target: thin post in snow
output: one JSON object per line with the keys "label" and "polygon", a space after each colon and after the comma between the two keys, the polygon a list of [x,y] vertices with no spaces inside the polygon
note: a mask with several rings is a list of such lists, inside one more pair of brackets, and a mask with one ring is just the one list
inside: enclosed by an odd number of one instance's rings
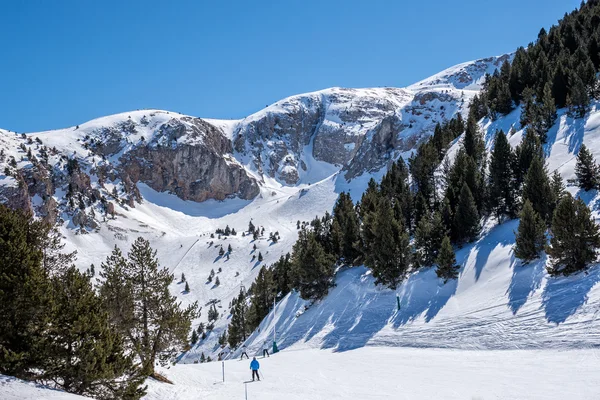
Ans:
{"label": "thin post in snow", "polygon": [[247,393],[247,383],[244,383],[245,387],[245,400],[249,399],[248,398]]}
{"label": "thin post in snow", "polygon": [[222,361],[222,378],[223,382],[225,382],[225,378],[224,367],[224,361]]}

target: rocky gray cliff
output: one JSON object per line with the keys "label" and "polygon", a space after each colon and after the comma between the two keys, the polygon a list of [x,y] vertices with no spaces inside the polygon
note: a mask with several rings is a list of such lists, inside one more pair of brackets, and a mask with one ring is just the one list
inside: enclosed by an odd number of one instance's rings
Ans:
{"label": "rocky gray cliff", "polygon": [[[73,227],[94,229],[102,218],[115,218],[117,204],[128,208],[144,201],[138,186],[142,183],[156,191],[173,194],[184,200],[199,202],[211,199],[218,200],[234,197],[249,200],[259,195],[261,181],[272,178],[284,186],[316,182],[338,172],[347,180],[378,171],[400,156],[406,157],[433,132],[435,126],[466,110],[470,100],[478,91],[486,73],[493,73],[510,54],[458,65],[407,88],[331,89],[289,97],[239,121],[208,120],[160,110],[140,110],[101,118],[70,128],[55,131],[21,134],[0,130],[0,201],[18,208],[28,209],[49,220],[70,219]],[[102,217],[90,212],[90,205],[101,202]]]}

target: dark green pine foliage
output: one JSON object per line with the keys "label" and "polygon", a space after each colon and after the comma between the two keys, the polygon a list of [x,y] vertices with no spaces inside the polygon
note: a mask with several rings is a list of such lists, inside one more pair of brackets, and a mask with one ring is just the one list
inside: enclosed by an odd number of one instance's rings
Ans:
{"label": "dark green pine foliage", "polygon": [[359,260],[361,253],[359,248],[360,242],[360,229],[358,216],[351,198],[349,194],[342,192],[339,196],[333,210],[333,219],[331,227],[331,239],[333,251],[338,258],[348,265],[355,265]]}
{"label": "dark green pine foliage", "polygon": [[446,229],[442,220],[442,215],[436,211],[432,213],[428,212],[421,218],[416,227],[414,237],[414,261],[416,266],[421,267],[427,267],[432,266],[435,262],[444,237],[446,234]]}
{"label": "dark green pine foliage", "polygon": [[439,250],[439,254],[436,259],[437,266],[436,273],[439,278],[443,279],[445,284],[449,280],[458,278],[458,274],[461,266],[456,265],[456,259],[454,251],[448,236],[444,236]]}
{"label": "dark green pine foliage", "polygon": [[480,212],[484,210],[485,193],[484,186],[483,177],[480,170],[472,157],[468,156],[464,150],[460,149],[457,154],[454,162],[448,174],[447,181],[446,197],[448,200],[451,210],[455,211],[458,205],[461,191],[464,184],[468,186],[474,198],[477,208]]}
{"label": "dark green pine foliage", "polygon": [[526,176],[523,189],[523,199],[530,201],[534,210],[539,214],[542,219],[548,223],[551,219],[552,205],[553,196],[546,168],[543,161],[539,157],[535,157],[532,161]]}
{"label": "dark green pine foliage", "polygon": [[232,307],[231,319],[228,328],[228,342],[231,348],[235,348],[247,339],[248,331],[248,321],[247,323],[248,307],[245,295],[241,290]]}
{"label": "dark green pine foliage", "polygon": [[480,218],[474,198],[467,184],[465,182],[461,189],[457,207],[454,216],[452,233],[453,235],[453,241],[459,245],[475,240],[480,231]]}
{"label": "dark green pine foliage", "polygon": [[562,178],[559,172],[555,170],[552,175],[550,182],[550,184],[552,195],[552,208],[551,206],[552,211],[552,215],[558,204],[562,198],[565,193],[565,186]]}
{"label": "dark green pine foliage", "polygon": [[145,394],[143,389],[137,389],[146,377],[138,374],[134,366],[133,357],[125,355],[122,339],[115,327],[110,325],[108,316],[99,297],[95,293],[88,276],[79,272],[75,267],[71,267],[63,274],[52,278],[52,290],[54,302],[53,313],[53,321],[46,333],[48,342],[45,352],[47,356],[43,367],[42,380],[54,382],[65,391],[99,399],[130,399],[139,398]]}
{"label": "dark green pine foliage", "polygon": [[289,252],[285,256],[281,256],[280,259],[273,264],[270,270],[272,274],[273,284],[275,288],[276,298],[280,299],[289,293],[292,288],[292,270],[291,257]]}
{"label": "dark green pine foliage", "polygon": [[585,145],[583,144],[580,149],[577,156],[577,160],[575,168],[575,172],[577,177],[579,187],[586,191],[598,188],[600,171],[591,153]]}
{"label": "dark green pine foliage", "polygon": [[409,185],[409,171],[403,159],[399,158],[396,162],[392,164],[382,179],[380,188],[382,195],[388,197],[392,202],[396,211],[396,218],[403,219],[404,225],[410,229],[412,225],[412,194]]}
{"label": "dark green pine foliage", "polygon": [[513,168],[515,180],[515,186],[518,192],[520,190],[523,182],[531,164],[532,160],[536,157],[542,159],[544,158],[543,150],[538,136],[531,130],[527,130],[520,144],[515,149],[514,164]]}
{"label": "dark green pine foliage", "polygon": [[330,287],[332,287],[336,261],[334,256],[326,252],[322,245],[317,241],[316,234],[311,230],[301,230],[297,241],[293,248],[292,259],[292,272],[294,287],[299,291],[302,298],[313,300],[318,300],[324,297],[328,292]]}
{"label": "dark green pine foliage", "polygon": [[30,380],[34,374],[31,370],[39,366],[45,357],[45,329],[50,322],[51,294],[47,273],[42,266],[43,250],[40,246],[43,238],[44,225],[32,219],[30,215],[0,205],[0,373]]}
{"label": "dark green pine foliage", "polygon": [[516,214],[516,206],[517,202],[515,190],[514,177],[512,170],[514,155],[503,131],[498,131],[497,130],[489,168],[488,199],[490,208],[496,215],[499,220],[504,214],[510,218],[514,218]]}
{"label": "dark green pine foliage", "polygon": [[465,153],[473,159],[478,167],[481,167],[485,161],[485,145],[482,134],[477,123],[477,121],[471,114],[468,120],[463,141],[463,146]]}
{"label": "dark green pine foliage", "polygon": [[380,200],[376,213],[373,218],[372,224],[369,228],[377,239],[371,243],[366,256],[365,265],[372,270],[376,284],[381,284],[393,289],[402,281],[410,265],[410,249],[409,236],[407,231],[402,224],[402,221],[398,221],[394,216],[393,210],[389,200],[385,197]]}
{"label": "dark green pine foliage", "polygon": [[373,178],[371,178],[368,183],[367,189],[366,189],[361,198],[360,203],[357,207],[358,213],[360,220],[364,222],[366,216],[375,211],[379,201],[380,195],[379,186]]}
{"label": "dark green pine foliage", "polygon": [[515,240],[514,253],[516,257],[527,263],[537,258],[544,249],[546,242],[545,229],[546,231],[546,225],[543,220],[533,208],[529,200],[525,200],[523,207],[519,215],[520,221]]}
{"label": "dark green pine foliage", "polygon": [[[134,242],[126,260],[115,250],[103,265],[104,282],[100,288],[100,293],[107,307],[111,319],[121,331],[123,337],[128,339],[129,345],[139,358],[144,372],[149,375],[153,374],[157,357],[161,356],[161,361],[174,355],[188,343],[188,336],[191,326],[191,321],[197,314],[197,303],[181,309],[176,297],[171,295],[169,287],[175,277],[165,268],[160,268],[156,253],[150,246],[148,241],[140,237]],[[129,292],[117,304],[115,298]]]}
{"label": "dark green pine foliage", "polygon": [[270,270],[263,266],[259,272],[254,282],[251,286],[249,292],[251,295],[251,304],[248,311],[247,322],[250,331],[255,329],[259,325],[262,320],[268,313],[273,303],[275,293],[272,274]]}
{"label": "dark green pine foliage", "polygon": [[410,173],[412,178],[413,190],[424,199],[428,207],[436,203],[436,192],[435,171],[439,163],[439,157],[438,152],[431,142],[425,142],[419,146],[415,154],[410,157],[409,164]]}
{"label": "dark green pine foliage", "polygon": [[540,139],[544,140],[545,133],[552,124],[555,118],[553,107],[561,108],[568,105],[576,117],[584,116],[590,101],[590,95],[598,97],[597,73],[600,66],[599,57],[600,24],[598,20],[600,4],[597,0],[582,2],[579,9],[564,15],[557,26],[552,26],[549,31],[541,30],[536,41],[532,43],[525,49],[519,48],[516,52],[511,66],[502,65],[501,71],[487,77],[482,95],[489,111],[488,115],[494,118],[498,113],[506,114],[510,109],[506,94],[507,85],[512,100],[516,103],[527,101],[526,91],[529,87],[535,94],[535,101],[541,115],[538,133],[542,133]]}
{"label": "dark green pine foliage", "polygon": [[550,275],[568,275],[583,270],[590,264],[597,260],[598,249],[600,245],[600,235],[599,228],[592,217],[589,209],[581,199],[574,200],[568,192],[563,197],[556,208],[552,222],[550,245],[545,249],[551,258],[551,265],[547,268]]}
{"label": "dark green pine foliage", "polygon": [[191,340],[191,344],[194,345],[198,342],[199,338],[198,334],[196,330],[194,330],[192,331]]}

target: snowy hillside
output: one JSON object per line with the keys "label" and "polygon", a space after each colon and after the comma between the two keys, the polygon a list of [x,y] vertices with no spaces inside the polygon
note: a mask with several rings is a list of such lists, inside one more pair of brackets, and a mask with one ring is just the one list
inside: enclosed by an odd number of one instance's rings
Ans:
{"label": "snowy hillside", "polygon": [[[297,237],[296,223],[330,211],[340,191],[347,190],[357,200],[371,177],[380,178],[391,158],[410,155],[418,142],[429,135],[435,123],[464,110],[479,89],[483,75],[494,70],[509,55],[459,65],[405,89],[331,89],[285,99],[241,121],[206,120],[158,110],[141,110],[103,118],[62,130],[21,135],[1,130],[0,146],[4,151],[0,171],[9,166],[11,174],[0,174],[0,197],[11,205],[31,209],[42,217],[58,219],[69,250],[78,250],[77,265],[83,270],[94,264],[97,270],[115,245],[126,251],[138,236],[146,237],[157,250],[159,259],[177,278],[172,288],[185,305],[197,301],[203,308],[201,316],[193,325],[207,321],[208,302],[216,301],[220,316],[213,331],[180,359],[181,363],[194,363],[202,353],[213,358],[221,351],[216,341],[228,325],[228,304],[243,286],[248,289],[263,264],[268,266],[290,250]],[[255,350],[275,327],[281,347],[321,347],[341,350],[370,345],[393,345],[460,348],[580,347],[598,345],[597,337],[588,333],[594,326],[598,299],[596,274],[548,280],[540,263],[522,269],[511,254],[516,221],[497,226],[490,220],[480,240],[456,254],[462,267],[460,280],[440,287],[433,270],[424,270],[410,277],[397,292],[376,288],[364,267],[340,272],[337,286],[325,300],[301,314],[305,303],[292,293],[266,319],[248,343]],[[550,170],[558,169],[565,179],[573,177],[574,155],[583,142],[599,156],[600,113],[596,104],[584,120],[571,120],[563,112],[549,133],[548,158]],[[518,110],[496,122],[482,122],[489,144],[496,129],[517,130],[508,140],[515,146],[521,139]],[[257,241],[242,235],[250,221],[266,231]],[[210,236],[227,225],[238,231],[236,236]],[[66,193],[73,187],[81,194],[71,206]],[[79,170],[69,173],[69,159],[77,159]],[[276,244],[268,240],[270,233],[279,232],[281,239]],[[587,194],[586,201],[596,209],[596,194]],[[219,257],[219,249],[232,245],[232,253]],[[206,281],[212,269],[221,285]],[[178,280],[184,273],[191,292]],[[396,294],[400,296],[402,310],[396,311]],[[104,204],[90,199],[104,197]],[[265,260],[256,260],[259,252]],[[13,156],[17,167],[10,165]]]}
{"label": "snowy hillside", "polygon": [[[462,266],[459,279],[442,285],[433,268],[415,272],[395,291],[375,286],[370,271],[362,267],[344,270],[338,274],[335,287],[325,299],[305,310],[309,303],[299,298],[298,293],[290,293],[264,321],[247,343],[252,350],[258,350],[265,340],[271,338],[275,329],[279,348],[328,348],[341,351],[367,346],[441,347],[458,349],[591,348],[600,346],[600,337],[594,333],[600,330],[600,322],[597,318],[600,308],[600,267],[570,277],[552,278],[545,272],[546,258],[524,266],[513,254],[518,219],[498,225],[494,218],[487,222],[479,240],[457,251],[457,264]],[[575,155],[582,144],[593,150],[595,157],[600,157],[600,105],[596,102],[583,120],[575,120],[560,111],[556,124],[549,132],[549,141],[546,148],[549,171],[558,170],[566,181],[574,177]],[[519,143],[523,133],[519,126],[519,110],[493,123],[484,120],[482,128],[490,146],[495,130],[515,128],[515,133],[508,139],[514,147]],[[596,191],[584,192],[571,184],[567,188],[571,194],[584,198],[596,219],[600,220],[600,196]],[[447,153],[450,158],[460,144],[459,139]],[[396,295],[400,300],[401,309],[397,309]]]}

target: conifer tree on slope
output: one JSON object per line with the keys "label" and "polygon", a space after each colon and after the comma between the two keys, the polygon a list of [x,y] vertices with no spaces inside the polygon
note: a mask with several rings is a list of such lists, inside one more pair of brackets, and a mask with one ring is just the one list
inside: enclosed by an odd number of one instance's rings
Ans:
{"label": "conifer tree on slope", "polygon": [[248,309],[244,293],[241,290],[232,309],[231,321],[228,327],[228,342],[232,348],[236,348],[240,342],[244,342],[247,338],[247,330],[248,324],[246,318],[248,314]]}
{"label": "conifer tree on slope", "polygon": [[453,233],[453,240],[459,245],[475,240],[480,231],[480,218],[475,201],[467,184],[464,183],[461,190],[458,205],[454,217],[452,234]]}
{"label": "conifer tree on slope", "polygon": [[537,258],[544,249],[546,238],[545,234],[546,226],[543,220],[533,208],[529,200],[525,200],[523,207],[519,215],[520,221],[515,240],[514,253],[516,257],[527,263]]}
{"label": "conifer tree on slope", "polygon": [[551,215],[553,215],[555,209],[565,193],[565,186],[562,177],[559,172],[555,170],[552,175],[550,182],[550,186],[552,194],[551,209]]}
{"label": "conifer tree on slope", "polygon": [[333,280],[335,268],[335,257],[327,253],[323,247],[316,239],[315,233],[311,230],[302,230],[299,234],[299,238],[293,248],[292,259],[292,273],[294,286],[299,292],[303,299],[319,300],[326,295],[333,284]]}
{"label": "conifer tree on slope", "polygon": [[463,141],[463,144],[466,154],[474,160],[478,167],[482,167],[485,160],[485,144],[480,130],[474,116],[470,115],[468,119]]}
{"label": "conifer tree on slope", "polygon": [[[197,303],[181,309],[176,297],[169,292],[169,286],[175,277],[165,268],[160,268],[156,253],[150,246],[148,241],[140,237],[134,242],[126,262],[116,249],[103,265],[105,281],[99,290],[112,319],[121,330],[123,336],[127,338],[131,349],[135,351],[141,362],[143,370],[147,375],[152,375],[157,357],[166,358],[175,355],[177,351],[186,345],[191,323],[197,312]],[[124,302],[115,304],[115,299],[124,292],[129,289],[130,295],[118,300]]]}
{"label": "conifer tree on slope", "polygon": [[546,168],[543,162],[543,160],[538,157],[534,157],[532,161],[526,176],[523,189],[523,199],[526,199],[530,201],[534,210],[538,213],[543,220],[547,222],[551,220],[552,202],[553,196]]}
{"label": "conifer tree on slope", "polygon": [[441,214],[437,211],[433,212],[427,212],[418,223],[414,235],[415,257],[415,264],[420,267],[427,267],[434,264],[443,239],[446,234],[446,230],[442,220]]}
{"label": "conifer tree on slope", "polygon": [[31,378],[31,369],[38,367],[44,358],[45,330],[50,321],[50,312],[51,300],[48,276],[42,265],[43,251],[39,246],[41,239],[39,233],[43,231],[43,224],[21,211],[14,211],[0,204],[0,373],[21,378]]}
{"label": "conifer tree on slope", "polygon": [[498,219],[503,215],[507,215],[510,218],[514,218],[516,211],[516,197],[514,187],[512,167],[513,161],[513,154],[510,146],[503,131],[496,131],[494,146],[492,153],[489,170],[489,186],[488,190],[489,198],[489,206],[495,212]]}
{"label": "conifer tree on slope", "polygon": [[568,192],[563,197],[556,208],[552,222],[552,234],[549,246],[545,249],[551,258],[551,265],[547,268],[550,275],[568,275],[583,270],[591,263],[596,261],[600,244],[600,235],[599,228],[592,217],[589,209],[581,199],[574,200]]}
{"label": "conifer tree on slope", "polygon": [[123,341],[115,326],[109,324],[108,317],[100,299],[95,292],[87,275],[80,273],[74,266],[65,272],[52,278],[52,290],[54,302],[53,313],[53,321],[46,334],[52,339],[48,341],[41,380],[54,382],[65,391],[101,399],[137,399],[145,394],[145,389],[139,389],[145,378],[135,368],[132,356],[125,355]]}
{"label": "conifer tree on slope", "polygon": [[372,270],[376,284],[380,284],[385,285],[393,289],[400,283],[409,267],[411,258],[410,249],[409,236],[401,221],[396,220],[390,203],[388,199],[384,197],[380,200],[377,211],[374,217],[373,226],[373,232],[377,239],[372,243],[366,255],[365,265]]}
{"label": "conifer tree on slope", "polygon": [[575,172],[578,180],[579,187],[587,191],[597,188],[599,184],[599,179],[600,171],[591,153],[585,145],[584,143],[580,149],[577,156],[577,160],[575,168]]}
{"label": "conifer tree on slope", "polygon": [[359,220],[352,201],[350,195],[342,191],[333,209],[333,220],[331,228],[331,236],[332,246],[334,251],[338,257],[343,259],[348,264],[352,266],[360,255],[360,250],[358,249],[360,238]]}
{"label": "conifer tree on slope", "polygon": [[444,279],[444,283],[451,279],[457,279],[460,267],[456,263],[455,254],[448,236],[445,236],[442,241],[436,261],[438,265],[436,273],[439,278]]}
{"label": "conifer tree on slope", "polygon": [[268,313],[273,301],[274,292],[273,288],[274,286],[271,271],[264,266],[260,270],[255,280],[251,286],[249,293],[252,293],[250,306],[248,310],[247,323],[250,330],[254,330]]}

